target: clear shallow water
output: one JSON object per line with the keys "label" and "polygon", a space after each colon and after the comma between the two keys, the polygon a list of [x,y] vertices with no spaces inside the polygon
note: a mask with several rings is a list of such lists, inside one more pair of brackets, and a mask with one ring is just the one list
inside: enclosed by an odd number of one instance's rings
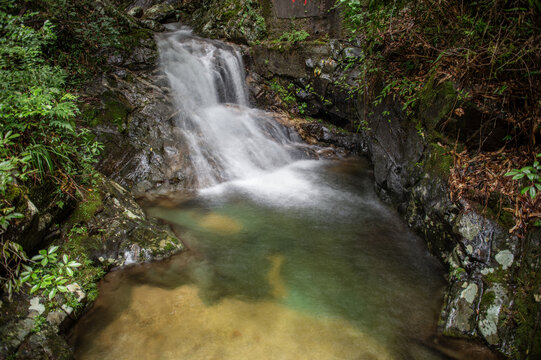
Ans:
{"label": "clear shallow water", "polygon": [[428,254],[421,241],[410,233],[393,212],[380,203],[373,192],[369,171],[363,162],[312,162],[291,168],[293,173],[309,170],[312,175],[310,197],[300,201],[294,192],[291,199],[282,192],[275,193],[275,201],[269,201],[271,190],[265,196],[234,183],[202,191],[199,197],[176,208],[150,207],[149,214],[171,223],[189,247],[189,251],[164,262],[110,273],[101,285],[101,294],[94,308],[77,326],[73,336],[78,359],[364,359],[438,359],[439,355],[421,344],[434,335],[444,284],[440,267]]}
{"label": "clear shallow water", "polygon": [[188,144],[199,187],[196,198],[173,207],[157,203],[147,209],[148,214],[168,222],[190,250],[163,262],[124,269],[107,275],[100,285],[100,296],[89,313],[78,322],[71,336],[77,359],[186,359],[193,360],[222,359],[311,359],[412,359],[481,358],[478,348],[436,344],[436,327],[444,283],[441,267],[427,252],[422,241],[412,234],[393,211],[382,205],[374,193],[369,168],[362,160],[338,161],[297,160],[315,156],[317,150],[296,142],[297,137],[263,112],[248,108],[242,61],[239,52],[225,44],[192,36],[190,31],[181,29],[160,35],[157,40],[162,67],[168,77],[179,114],[176,120],[184,141]]}

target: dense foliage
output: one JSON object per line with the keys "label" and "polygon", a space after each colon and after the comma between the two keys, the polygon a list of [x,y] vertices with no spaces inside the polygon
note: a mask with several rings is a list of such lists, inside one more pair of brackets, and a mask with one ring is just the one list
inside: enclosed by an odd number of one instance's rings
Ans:
{"label": "dense foliage", "polygon": [[0,193],[0,222],[1,250],[0,273],[4,286],[9,290],[19,285],[14,279],[19,275],[21,261],[27,259],[18,244],[10,244],[2,235],[13,221],[23,216],[12,203],[14,199],[11,194],[22,194],[15,189],[38,183],[53,183],[60,207],[63,196],[83,196],[82,185],[91,181],[94,175],[93,165],[101,147],[87,129],[77,126],[77,118],[78,110],[75,96],[66,89],[66,72],[52,62],[51,58],[46,55],[56,40],[55,27],[51,21],[41,19],[35,12],[21,12],[16,14],[16,1],[2,0],[0,4]]}
{"label": "dense foliage", "polygon": [[[416,117],[425,91],[449,82],[455,95],[454,106],[444,114],[436,129],[437,136],[427,140],[445,144],[454,158],[455,168],[451,173],[450,185],[453,193],[484,203],[491,197],[504,195],[499,201],[498,212],[511,211],[516,219],[513,230],[525,230],[529,224],[541,224],[536,183],[528,184],[527,191],[523,181],[514,181],[503,175],[532,165],[540,151],[541,125],[541,2],[534,0],[484,0],[469,2],[449,0],[338,0],[347,27],[353,39],[363,47],[364,53],[358,58],[349,59],[349,66],[356,66],[365,75],[362,82],[347,90],[368,100],[374,98],[373,105],[379,105],[384,98],[391,95],[402,101],[404,111],[416,124],[420,135],[426,135],[422,121]],[[484,171],[487,167],[486,160],[494,164],[493,172]],[[360,118],[357,128],[362,128],[366,121]],[[455,128],[453,124],[464,124]]]}
{"label": "dense foliage", "polygon": [[[341,6],[347,26],[353,37],[357,37],[366,49],[366,58],[362,62],[372,61],[371,73],[386,78],[388,84],[393,83],[392,88],[400,89],[410,101],[414,99],[428,79],[433,76],[437,82],[451,80],[457,84],[462,92],[456,108],[466,101],[473,102],[484,112],[504,118],[512,128],[506,141],[522,141],[526,138],[530,146],[534,146],[541,130],[540,78],[541,46],[540,24],[541,16],[541,2],[534,0],[484,0],[469,2],[446,0],[387,1],[383,0],[338,0],[337,4]],[[459,109],[457,116],[462,114]]]}

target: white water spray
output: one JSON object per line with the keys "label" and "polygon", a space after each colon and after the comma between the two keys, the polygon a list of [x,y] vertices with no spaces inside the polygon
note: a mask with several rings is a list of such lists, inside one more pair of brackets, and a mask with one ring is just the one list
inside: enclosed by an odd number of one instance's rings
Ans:
{"label": "white water spray", "polygon": [[200,188],[208,187],[226,181],[257,176],[286,165],[293,161],[291,154],[293,150],[292,144],[285,129],[257,110],[248,108],[248,104],[242,58],[235,49],[223,43],[194,37],[189,30],[178,30],[162,36],[158,41],[161,64],[172,87],[175,104],[179,109],[179,119],[183,134],[191,149],[190,156],[196,172]]}

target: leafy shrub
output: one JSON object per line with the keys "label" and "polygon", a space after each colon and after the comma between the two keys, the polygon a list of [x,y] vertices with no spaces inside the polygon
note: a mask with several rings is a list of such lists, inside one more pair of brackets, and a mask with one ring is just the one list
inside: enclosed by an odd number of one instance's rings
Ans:
{"label": "leafy shrub", "polygon": [[[421,86],[410,92],[406,83],[426,84],[432,75],[438,83],[450,79],[457,85],[457,91],[469,93],[469,99],[457,99],[455,107],[459,108],[465,100],[474,103],[482,112],[506,119],[516,136],[528,137],[532,148],[541,132],[541,114],[539,105],[541,73],[538,68],[541,53],[539,23],[541,8],[539,1],[525,0],[460,2],[453,0],[421,0],[417,1],[393,0],[336,0],[336,6],[340,7],[345,27],[363,48],[363,59],[357,64],[351,61],[347,65],[359,67],[366,78],[359,81],[358,88],[362,88],[383,79],[387,85],[399,80],[402,86],[394,86],[393,93],[408,93],[403,102],[414,99]],[[369,62],[373,70],[371,74],[360,67]],[[416,102],[410,102],[407,107],[412,109]]]}
{"label": "leafy shrub", "polygon": [[0,244],[0,271],[0,279],[3,290],[7,293],[9,298],[11,298],[13,292],[18,291],[22,284],[20,277],[20,275],[23,263],[29,260],[21,246],[15,242],[3,241]]}
{"label": "leafy shrub", "polygon": [[8,189],[16,188],[25,183],[32,184],[47,182],[55,185],[57,195],[70,196],[82,196],[82,184],[91,183],[96,175],[93,166],[102,146],[94,140],[88,130],[78,128],[76,123],[78,111],[75,101],[77,97],[65,90],[66,72],[54,64],[46,54],[56,42],[55,27],[51,21],[41,19],[38,13],[29,13],[22,15],[12,15],[18,2],[11,0],[0,1],[0,196],[0,249],[2,257],[0,264],[1,285],[9,294],[21,285],[17,280],[23,262],[28,260],[22,248],[17,244],[7,241],[3,235],[13,221],[22,217],[15,208],[6,195]]}
{"label": "leafy shrub", "polygon": [[38,254],[31,259],[35,266],[23,265],[25,271],[21,273],[21,284],[28,283],[31,288],[30,292],[31,294],[41,290],[51,299],[59,292],[64,293],[68,292],[69,278],[73,277],[75,269],[82,265],[77,262],[69,260],[68,256],[64,254],[59,261],[57,251],[59,246],[52,246],[45,250],[40,250]]}
{"label": "leafy shrub", "polygon": [[[505,176],[512,176],[512,180],[520,180],[523,186],[520,192],[522,196],[527,193],[532,199],[536,199],[537,191],[541,191],[541,182],[539,173],[541,172],[541,167],[540,163],[537,159],[531,166],[522,167],[521,169],[514,169],[506,173]],[[537,158],[541,157],[541,153],[536,156]]]}

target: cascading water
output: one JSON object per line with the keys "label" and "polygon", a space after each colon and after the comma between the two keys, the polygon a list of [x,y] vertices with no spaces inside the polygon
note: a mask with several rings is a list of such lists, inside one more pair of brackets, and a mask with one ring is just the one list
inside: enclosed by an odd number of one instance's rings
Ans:
{"label": "cascading water", "polygon": [[[421,240],[409,232],[397,216],[376,198],[368,166],[360,160],[340,161],[302,160],[302,145],[291,141],[288,131],[274,122],[264,112],[248,108],[242,61],[237,51],[225,44],[192,36],[187,29],[159,35],[158,44],[163,68],[168,77],[178,109],[178,125],[189,145],[200,188],[196,198],[172,208],[158,203],[146,212],[170,223],[191,249],[164,262],[111,273],[100,286],[100,296],[92,309],[76,326],[73,337],[77,359],[190,359],[197,360],[292,359],[443,359],[441,340],[435,334],[443,284],[440,267],[428,254]],[[450,355],[462,355],[454,348]]]}
{"label": "cascading water", "polygon": [[200,187],[207,187],[225,181],[256,176],[263,172],[283,166],[292,161],[291,144],[286,131],[256,110],[247,108],[248,103],[245,85],[242,59],[238,51],[227,45],[193,36],[190,30],[178,30],[160,38],[158,42],[161,64],[169,80],[174,96],[174,101],[179,110],[179,122],[191,150],[190,156],[195,169]]}

